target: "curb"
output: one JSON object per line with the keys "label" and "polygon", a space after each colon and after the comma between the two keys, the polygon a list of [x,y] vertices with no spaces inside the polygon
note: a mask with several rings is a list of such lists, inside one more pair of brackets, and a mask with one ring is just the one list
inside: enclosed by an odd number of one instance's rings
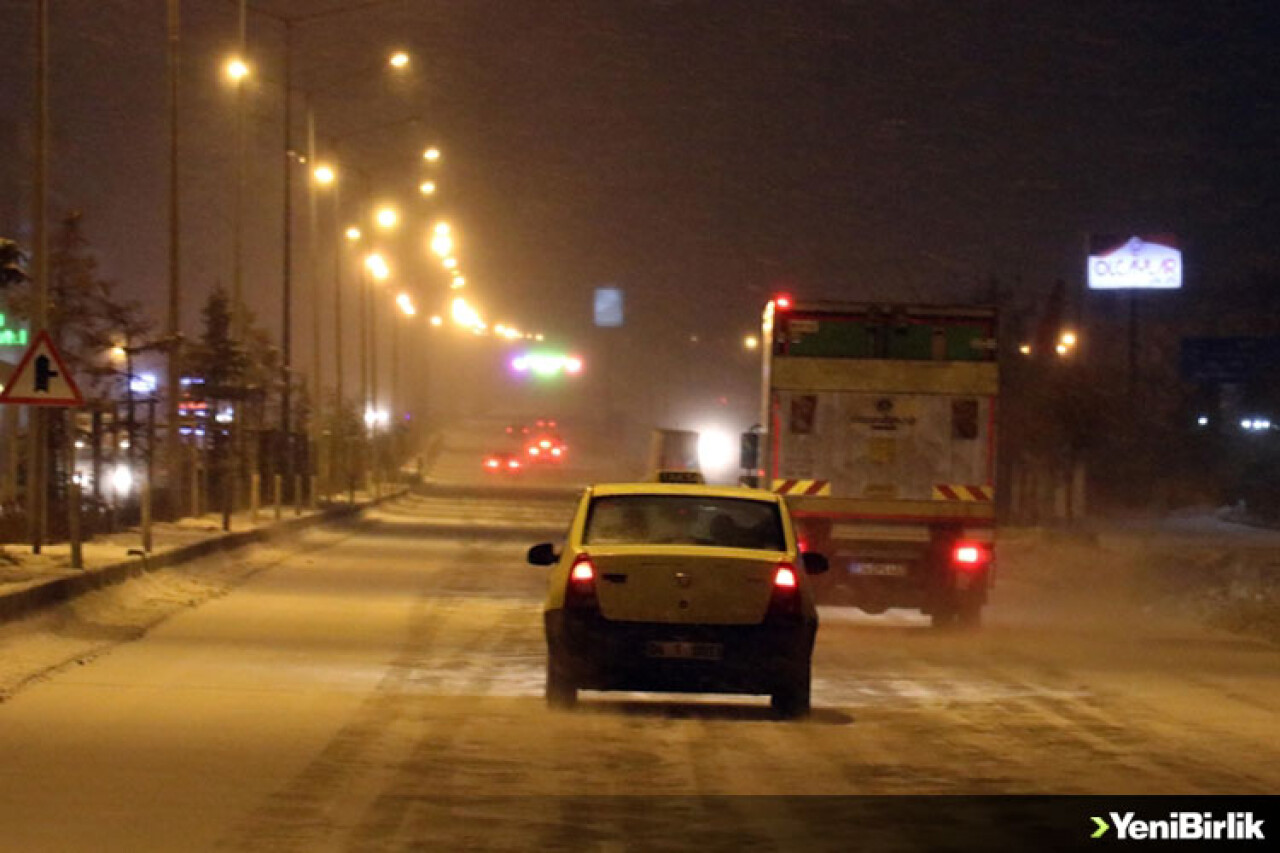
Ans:
{"label": "curb", "polygon": [[230,533],[158,553],[81,571],[75,574],[52,579],[26,588],[0,593],[0,624],[18,619],[40,609],[68,601],[91,591],[115,585],[137,576],[223,551],[293,535],[308,528],[357,516],[366,509],[408,493],[404,490],[362,504],[332,507],[309,516],[292,518],[264,527]]}

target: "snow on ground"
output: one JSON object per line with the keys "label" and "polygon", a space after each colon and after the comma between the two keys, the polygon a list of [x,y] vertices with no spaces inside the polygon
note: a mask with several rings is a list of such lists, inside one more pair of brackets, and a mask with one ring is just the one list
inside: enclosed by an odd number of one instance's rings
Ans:
{"label": "snow on ground", "polygon": [[1280,642],[1280,531],[1233,523],[1212,512],[1184,513],[1159,519],[1094,522],[1085,530],[1074,532],[1036,528],[1003,530],[998,547],[999,562],[1016,561],[1020,575],[1055,590],[1065,600],[1091,599],[1098,610],[1121,616],[1138,612],[1149,619],[1194,619],[1234,631]]}
{"label": "snow on ground", "polygon": [[[231,552],[222,552],[172,568],[162,569],[92,592],[63,604],[0,625],[0,702],[26,684],[65,667],[86,663],[119,643],[142,637],[149,629],[175,613],[226,593],[246,578],[283,559],[289,551],[274,545],[254,545]],[[323,538],[323,534],[307,534],[302,543]],[[297,541],[288,546],[290,550],[300,547]]]}
{"label": "snow on ground", "polygon": [[[30,544],[8,543],[0,546],[0,591],[13,584],[24,585],[77,572],[71,566],[69,542],[59,542],[42,546],[41,554],[33,554]],[[155,522],[152,529],[152,553],[157,554],[223,535],[221,514],[211,513],[196,517],[183,518],[175,522]],[[82,545],[83,566],[88,569],[138,559],[128,552],[142,549],[142,537],[139,529],[135,527],[115,533],[100,535]],[[272,526],[276,521],[274,510],[260,510],[256,519],[250,517],[249,512],[238,512],[232,516],[230,530],[236,532]],[[281,520],[287,520],[302,515],[313,515],[317,511],[305,509],[298,513],[291,507],[282,511]],[[361,502],[363,496],[357,495],[357,503]]]}
{"label": "snow on ground", "polygon": [[[287,546],[255,545],[213,555],[177,566],[150,572],[11,622],[0,622],[0,702],[30,681],[59,668],[86,661],[114,645],[135,638],[171,614],[227,592],[246,577],[283,558],[286,548],[295,549],[321,534],[309,534]],[[0,594],[101,567],[141,559],[135,552],[141,548],[141,532],[136,528],[101,536],[83,545],[84,570],[70,569],[70,546],[66,542],[43,546],[41,554],[33,554],[30,545],[8,544],[0,547]],[[224,535],[220,513],[153,524],[153,556]],[[268,527],[276,523],[274,508],[266,508],[254,520],[246,511],[232,516],[231,532]],[[315,514],[314,509],[297,512],[291,507],[282,510],[281,520]],[[356,503],[366,503],[371,496],[357,492]]]}

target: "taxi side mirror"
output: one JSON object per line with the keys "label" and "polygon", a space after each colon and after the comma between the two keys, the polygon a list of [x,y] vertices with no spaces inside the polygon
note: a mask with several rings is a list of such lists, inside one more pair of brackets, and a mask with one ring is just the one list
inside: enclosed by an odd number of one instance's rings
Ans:
{"label": "taxi side mirror", "polygon": [[542,543],[529,548],[527,555],[528,564],[540,566],[547,566],[555,564],[559,558],[552,543]]}
{"label": "taxi side mirror", "polygon": [[825,573],[829,568],[829,562],[825,556],[816,552],[802,552],[801,559],[804,570],[807,574],[814,575]]}

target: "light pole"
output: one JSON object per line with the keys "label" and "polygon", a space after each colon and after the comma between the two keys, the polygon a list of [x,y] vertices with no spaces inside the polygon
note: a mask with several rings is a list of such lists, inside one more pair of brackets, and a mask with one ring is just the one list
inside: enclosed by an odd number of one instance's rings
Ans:
{"label": "light pole", "polygon": [[167,433],[166,437],[168,494],[170,513],[174,518],[180,515],[182,474],[180,436],[178,419],[182,352],[180,330],[181,297],[179,171],[179,125],[180,20],[179,13],[180,0],[168,0],[168,15],[169,149],[169,279],[167,333],[169,348],[167,355],[167,373],[168,391],[166,403]]}
{"label": "light pole", "polygon": [[[32,276],[35,286],[32,336],[44,330],[47,324],[49,275],[47,225],[48,122],[48,0],[37,0],[35,33],[36,75],[34,104],[35,134],[35,161],[32,209],[34,250]],[[47,530],[47,454],[46,421],[41,408],[28,405],[29,460],[28,505],[30,532],[33,554],[40,554]]]}

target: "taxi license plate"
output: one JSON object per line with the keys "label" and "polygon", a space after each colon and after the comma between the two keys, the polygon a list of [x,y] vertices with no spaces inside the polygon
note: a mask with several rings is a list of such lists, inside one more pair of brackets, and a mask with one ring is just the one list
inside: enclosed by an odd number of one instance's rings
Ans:
{"label": "taxi license plate", "polygon": [[655,658],[705,660],[721,660],[723,649],[722,644],[678,641],[651,641],[646,644],[646,655]]}
{"label": "taxi license plate", "polygon": [[864,576],[877,576],[902,577],[908,575],[908,565],[904,563],[876,562],[854,562],[849,564],[849,573]]}

